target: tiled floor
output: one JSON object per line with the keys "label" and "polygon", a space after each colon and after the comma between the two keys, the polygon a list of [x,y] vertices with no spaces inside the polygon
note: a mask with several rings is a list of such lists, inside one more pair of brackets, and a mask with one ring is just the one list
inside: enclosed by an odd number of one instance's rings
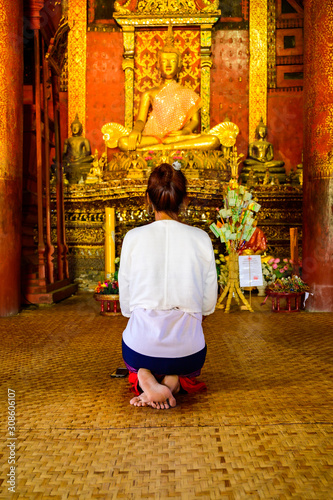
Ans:
{"label": "tiled floor", "polygon": [[[130,394],[126,379],[110,379],[110,373],[121,364],[121,334],[127,320],[120,316],[111,318],[99,315],[99,305],[90,294],[80,294],[55,305],[40,309],[25,309],[17,317],[0,319],[2,408],[1,437],[0,498],[9,499],[173,499],[270,499],[327,500],[333,498],[333,313],[271,313],[269,304],[260,307],[260,298],[253,298],[254,313],[239,310],[235,305],[230,314],[218,311],[204,322],[209,354],[201,377],[207,383],[208,391],[201,394],[179,396],[177,408],[163,411],[129,406]],[[15,493],[8,491],[10,444],[7,422],[8,388],[15,391],[16,412],[15,451]]]}

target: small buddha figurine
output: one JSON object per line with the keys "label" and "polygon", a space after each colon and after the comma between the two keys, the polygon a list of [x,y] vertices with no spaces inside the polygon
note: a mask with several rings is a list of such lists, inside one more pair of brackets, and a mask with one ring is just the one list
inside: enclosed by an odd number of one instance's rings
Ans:
{"label": "small buddha figurine", "polygon": [[254,175],[254,170],[251,168],[248,175],[246,184],[247,188],[252,188],[256,186],[257,184],[257,178],[255,174]]}
{"label": "small buddha figurine", "polygon": [[268,185],[270,182],[270,175],[269,170],[267,167],[265,173],[263,180],[263,185]]}
{"label": "small buddha figurine", "polygon": [[296,173],[297,175],[298,181],[301,186],[303,185],[303,150],[302,152],[301,163],[297,165]]}
{"label": "small buddha figurine", "polygon": [[67,175],[69,183],[73,184],[85,181],[86,177],[90,170],[91,164],[95,158],[91,154],[90,141],[82,136],[83,127],[76,114],[75,120],[71,124],[72,137],[66,139],[64,143],[63,156],[64,171]]}
{"label": "small buddha figurine", "polygon": [[98,182],[100,182],[102,174],[102,173],[99,162],[98,154],[98,150],[96,148],[93,161],[91,165],[91,167],[88,174],[86,178],[86,183],[88,184],[92,184]]}
{"label": "small buddha figurine", "polygon": [[180,52],[173,46],[173,38],[171,26],[169,26],[167,42],[163,49],[159,51],[157,64],[162,80],[161,85],[148,90],[142,94],[137,119],[131,132],[119,138],[118,146],[121,151],[135,151],[172,149],[182,150],[195,149],[210,150],[217,149],[220,145],[220,140],[216,135],[195,133],[199,123],[199,110],[202,105],[200,96],[190,89],[182,86],[176,81],[182,65]]}
{"label": "small buddha figurine", "polygon": [[256,129],[256,140],[249,145],[249,158],[243,161],[244,165],[242,172],[242,177],[244,181],[249,173],[250,168],[253,168],[258,178],[264,178],[266,170],[267,168],[270,174],[274,174],[278,176],[280,182],[285,182],[285,170],[283,161],[273,160],[274,156],[273,145],[266,140],[267,128],[262,119]]}

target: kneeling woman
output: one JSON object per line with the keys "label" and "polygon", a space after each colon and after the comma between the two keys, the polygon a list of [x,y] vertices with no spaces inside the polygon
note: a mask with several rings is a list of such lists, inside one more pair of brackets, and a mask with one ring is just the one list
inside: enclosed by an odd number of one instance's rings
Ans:
{"label": "kneeling woman", "polygon": [[202,318],[214,312],[217,296],[217,278],[214,254],[210,237],[202,230],[179,222],[178,216],[180,208],[186,201],[186,180],[182,172],[167,164],[162,164],[153,171],[149,178],[145,201],[154,209],[155,219],[153,223],[130,230],[124,238],[120,260],[119,279],[120,304],[123,315],[130,318],[123,334],[122,348],[124,361],[130,372],[129,379],[138,395],[129,401],[136,406],[151,406],[158,409],[165,409],[176,405],[175,395],[181,387],[191,393],[205,385],[195,380],[205,362],[206,346],[202,326]]}

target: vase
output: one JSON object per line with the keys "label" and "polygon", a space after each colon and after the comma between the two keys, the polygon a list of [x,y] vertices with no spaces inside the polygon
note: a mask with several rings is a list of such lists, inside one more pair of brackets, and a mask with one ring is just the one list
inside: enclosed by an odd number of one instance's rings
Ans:
{"label": "vase", "polygon": [[111,295],[101,294],[95,293],[94,296],[95,300],[100,302],[101,304],[101,309],[100,314],[106,316],[111,316],[120,315],[119,296],[118,294]]}

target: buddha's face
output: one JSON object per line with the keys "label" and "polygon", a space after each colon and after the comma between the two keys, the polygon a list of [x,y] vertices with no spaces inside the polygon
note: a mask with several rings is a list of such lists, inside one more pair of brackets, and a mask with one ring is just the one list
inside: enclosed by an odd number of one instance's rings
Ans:
{"label": "buddha's face", "polygon": [[73,122],[71,126],[73,136],[75,136],[80,135],[80,134],[82,131],[82,125],[78,122]]}
{"label": "buddha's face", "polygon": [[266,134],[266,128],[265,126],[261,126],[260,128],[259,126],[258,133],[259,138],[265,138]]}
{"label": "buddha's face", "polygon": [[159,56],[159,67],[162,78],[167,79],[172,79],[178,74],[179,68],[179,58],[178,54],[174,53],[166,53],[162,52]]}

